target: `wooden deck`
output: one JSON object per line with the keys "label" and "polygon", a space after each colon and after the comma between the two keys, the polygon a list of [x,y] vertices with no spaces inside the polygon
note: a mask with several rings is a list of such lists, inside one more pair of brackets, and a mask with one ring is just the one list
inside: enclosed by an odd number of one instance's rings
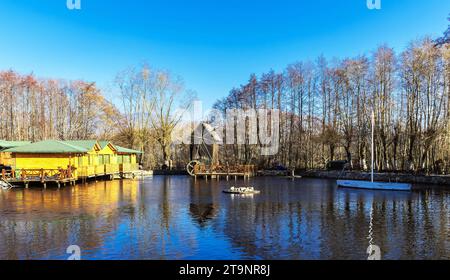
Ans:
{"label": "wooden deck", "polygon": [[76,171],[76,168],[60,169],[24,169],[7,171],[3,169],[1,172],[1,179],[10,184],[23,186],[27,188],[31,185],[40,184],[45,189],[49,185],[53,185],[59,188],[68,185],[74,185],[78,182],[82,182],[86,183],[89,179],[108,177],[110,181],[119,178],[124,179],[129,178],[133,178],[141,173],[138,164],[106,164],[108,165],[103,165],[88,167],[83,167]]}
{"label": "wooden deck", "polygon": [[73,169],[28,169],[26,170],[13,170],[9,172],[3,169],[1,175],[3,180],[11,184],[18,185],[24,185],[27,189],[30,184],[34,184],[39,183],[46,189],[48,184],[55,184],[59,188],[68,184],[73,185],[76,183],[77,179],[73,175]]}
{"label": "wooden deck", "polygon": [[245,180],[255,176],[256,172],[255,166],[251,165],[224,166],[218,165],[214,166],[210,166],[201,164],[197,164],[194,168],[193,175],[195,179],[200,178],[204,178],[205,180],[212,179],[221,180],[219,179],[224,178],[228,181],[231,178],[235,180],[239,178],[243,178]]}

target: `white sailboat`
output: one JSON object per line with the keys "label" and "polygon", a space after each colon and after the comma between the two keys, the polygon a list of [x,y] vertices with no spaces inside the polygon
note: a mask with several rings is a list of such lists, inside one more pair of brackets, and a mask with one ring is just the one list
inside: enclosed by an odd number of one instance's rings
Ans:
{"label": "white sailboat", "polygon": [[380,190],[405,191],[412,191],[412,185],[405,183],[393,183],[375,182],[374,179],[374,136],[375,116],[373,111],[372,113],[372,132],[371,163],[371,182],[364,181],[346,180],[338,180],[337,183],[338,187],[349,188],[361,189]]}

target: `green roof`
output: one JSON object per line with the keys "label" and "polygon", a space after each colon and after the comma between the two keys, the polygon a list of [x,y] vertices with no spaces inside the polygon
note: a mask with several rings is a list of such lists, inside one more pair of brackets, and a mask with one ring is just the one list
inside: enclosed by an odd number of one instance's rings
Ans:
{"label": "green roof", "polygon": [[66,142],[62,141],[50,140],[46,140],[48,141],[44,141],[13,148],[5,150],[5,152],[14,153],[46,154],[82,153],[87,153],[90,149],[70,144]]}
{"label": "green roof", "polygon": [[8,141],[0,140],[0,150],[13,148],[22,146],[26,145],[31,144],[31,142],[25,141]]}
{"label": "green roof", "polygon": [[122,153],[135,154],[142,154],[142,152],[140,151],[135,150],[122,147],[115,145],[116,150],[117,148],[118,153]]}
{"label": "green roof", "polygon": [[110,144],[116,149],[118,153],[133,154],[141,154],[143,152],[118,146],[117,146],[108,141],[84,140],[66,141],[48,140],[34,143],[28,142],[14,142],[0,141],[0,151],[2,147],[5,149],[4,152],[15,153],[22,153],[37,154],[41,153],[46,154],[82,153],[86,153],[92,150],[97,143],[99,144],[102,149]]}
{"label": "green roof", "polygon": [[72,140],[70,141],[62,141],[60,142],[66,143],[70,145],[81,147],[86,149],[89,151],[93,149],[98,142],[97,140]]}

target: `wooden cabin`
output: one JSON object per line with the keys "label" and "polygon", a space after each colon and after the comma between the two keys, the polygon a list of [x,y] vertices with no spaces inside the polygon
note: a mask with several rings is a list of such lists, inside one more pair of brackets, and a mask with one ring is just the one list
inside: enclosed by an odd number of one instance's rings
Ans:
{"label": "wooden cabin", "polygon": [[41,173],[45,173],[49,175],[46,177],[52,177],[52,174],[57,174],[61,172],[61,170],[70,170],[70,177],[77,178],[80,165],[80,159],[88,155],[88,149],[70,144],[62,141],[49,140],[30,144],[5,150],[5,152],[11,153],[12,159],[12,167],[15,171],[15,178],[26,177],[25,172],[36,174]]}
{"label": "wooden cabin", "polygon": [[117,146],[108,141],[87,140],[69,141],[48,140],[40,142],[28,144],[4,150],[4,154],[9,154],[12,171],[9,175],[11,181],[23,182],[26,184],[29,182],[55,182],[59,184],[73,181],[106,176],[112,180],[116,175],[132,174],[140,169],[137,158],[141,152]]}
{"label": "wooden cabin", "polygon": [[117,149],[111,142],[107,141],[99,141],[99,144],[101,149],[98,154],[99,160],[99,164],[103,165],[105,169],[105,174],[110,175],[110,174],[114,174],[114,175],[119,173],[118,151]]}
{"label": "wooden cabin", "polygon": [[119,165],[117,161],[117,149],[112,143],[108,141],[86,140],[78,140],[74,141],[64,141],[69,144],[82,147],[88,150],[88,153],[79,158],[79,164],[78,164],[80,171],[79,175],[79,179],[91,178],[96,177],[105,176],[109,176],[111,177],[119,173]]}
{"label": "wooden cabin", "polygon": [[11,153],[4,152],[5,150],[30,144],[31,144],[31,142],[23,141],[6,141],[0,140],[0,166],[9,166],[13,165],[13,161],[11,155]]}
{"label": "wooden cabin", "polygon": [[117,162],[119,165],[119,170],[122,176],[125,174],[134,172],[139,170],[138,156],[142,154],[142,152],[135,150],[122,147],[115,145],[115,147],[117,151]]}
{"label": "wooden cabin", "polygon": [[99,164],[98,154],[101,149],[100,144],[95,140],[76,140],[72,141],[62,141],[65,143],[74,146],[80,147],[86,150],[87,152],[77,157],[77,170],[78,168],[77,177],[79,179],[91,178],[99,176],[102,173],[104,173],[104,168]]}

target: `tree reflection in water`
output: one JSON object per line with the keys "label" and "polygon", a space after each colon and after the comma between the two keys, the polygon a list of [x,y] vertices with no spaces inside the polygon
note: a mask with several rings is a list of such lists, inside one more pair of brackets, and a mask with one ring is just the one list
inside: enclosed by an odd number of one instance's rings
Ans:
{"label": "tree reflection in water", "polygon": [[[67,259],[66,250],[69,245],[80,245],[84,259],[363,259],[367,259],[368,234],[374,244],[381,248],[383,259],[450,259],[449,213],[450,191],[428,188],[410,193],[362,191],[337,189],[333,181],[306,179],[295,181],[273,178],[255,178],[251,183],[263,192],[257,196],[233,196],[221,193],[223,189],[231,187],[231,182],[203,181],[181,176],[169,177],[155,177],[142,181],[120,181],[92,183],[71,188],[14,190],[0,192],[0,259]],[[372,231],[370,226],[372,213]]]}

